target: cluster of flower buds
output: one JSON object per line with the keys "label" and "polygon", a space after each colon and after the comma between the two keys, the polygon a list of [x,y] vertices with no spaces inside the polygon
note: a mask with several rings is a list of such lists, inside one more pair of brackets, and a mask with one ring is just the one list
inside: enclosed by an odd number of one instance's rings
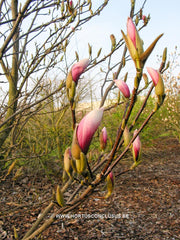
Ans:
{"label": "cluster of flower buds", "polygon": [[84,59],[74,64],[69,72],[66,80],[66,84],[67,96],[69,100],[69,101],[73,102],[74,100],[76,90],[76,86],[80,77],[80,75],[84,72],[88,65],[89,65],[90,61],[89,59]]}
{"label": "cluster of flower buds", "polygon": [[144,52],[143,46],[143,42],[139,35],[139,33],[135,25],[130,17],[129,17],[127,21],[127,35],[122,31],[121,31],[127,47],[134,62],[137,69],[142,69],[147,59],[151,53],[154,47],[159,39],[163,34],[159,35],[145,51]]}

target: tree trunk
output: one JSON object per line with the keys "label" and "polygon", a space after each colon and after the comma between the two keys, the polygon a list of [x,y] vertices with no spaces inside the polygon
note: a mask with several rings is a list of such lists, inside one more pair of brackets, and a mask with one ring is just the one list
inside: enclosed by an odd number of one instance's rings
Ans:
{"label": "tree trunk", "polygon": [[[17,107],[17,101],[18,101],[17,96],[17,92],[18,72],[18,65],[19,45],[19,39],[18,41],[19,33],[19,29],[17,28],[16,32],[14,35],[12,40],[14,44],[13,43],[12,54],[12,65],[11,72],[8,72],[8,69],[4,69],[6,72],[6,76],[9,83],[9,93],[8,106],[5,118],[6,119],[10,118],[16,111]],[[13,123],[15,118],[13,116],[0,130],[0,146],[1,148],[3,144],[9,135],[13,126]],[[13,0],[11,1],[12,19],[17,19],[18,13],[18,0]],[[15,25],[16,20],[14,20],[13,25]],[[2,59],[1,65],[3,65],[3,61]]]}

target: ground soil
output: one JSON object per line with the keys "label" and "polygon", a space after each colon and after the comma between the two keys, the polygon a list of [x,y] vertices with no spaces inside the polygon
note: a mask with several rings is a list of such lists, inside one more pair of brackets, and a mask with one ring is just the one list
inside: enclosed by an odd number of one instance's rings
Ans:
{"label": "ground soil", "polygon": [[[180,158],[180,145],[176,139],[172,138],[160,138],[150,147],[144,149],[142,157],[144,161],[135,170],[120,176],[116,179],[114,192],[109,199],[103,199],[98,196],[106,194],[106,189],[101,189],[101,194],[95,192],[87,201],[83,202],[79,208],[73,211],[71,216],[67,215],[62,219],[59,218],[42,234],[40,239],[76,239],[74,240],[102,239],[151,240],[165,240],[169,239],[173,240],[180,239],[179,229],[180,223]],[[13,239],[13,228],[16,228],[19,238],[22,239],[22,237],[36,219],[39,214],[48,204],[52,194],[52,188],[57,185],[58,181],[57,177],[53,179],[46,176],[34,176],[28,174],[13,182],[12,176],[8,176],[6,180],[0,182],[0,239]],[[123,169],[120,165],[116,170],[115,174],[118,174]]]}

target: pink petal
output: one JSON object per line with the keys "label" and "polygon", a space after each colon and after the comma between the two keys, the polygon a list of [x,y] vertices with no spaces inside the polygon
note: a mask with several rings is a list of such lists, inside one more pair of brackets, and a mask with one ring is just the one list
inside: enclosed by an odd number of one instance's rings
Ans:
{"label": "pink petal", "polygon": [[73,65],[72,68],[72,75],[73,81],[77,83],[81,74],[82,74],[89,64],[90,63],[89,59],[85,59],[81,60]]}
{"label": "pink petal", "polygon": [[127,33],[129,36],[135,47],[136,49],[136,28],[131,18],[129,17],[128,16],[127,25]]}
{"label": "pink petal", "polygon": [[130,96],[130,91],[128,85],[122,80],[116,80],[118,79],[114,80],[114,81],[121,92],[123,93],[124,97],[129,98]]}
{"label": "pink petal", "polygon": [[95,110],[92,111],[85,116],[81,121],[78,126],[77,131],[77,139],[80,147],[83,153],[86,154],[90,145],[91,141],[93,136],[100,124],[102,119],[104,109],[102,107],[101,109]]}
{"label": "pink petal", "polygon": [[147,70],[150,76],[151,77],[154,84],[156,86],[159,80],[159,72],[156,70],[152,68],[148,67],[147,66]]}

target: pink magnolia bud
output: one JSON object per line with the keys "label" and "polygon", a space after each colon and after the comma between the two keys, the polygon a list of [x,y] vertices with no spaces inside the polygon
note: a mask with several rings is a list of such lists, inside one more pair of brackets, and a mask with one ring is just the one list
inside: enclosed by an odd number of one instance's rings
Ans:
{"label": "pink magnolia bud", "polygon": [[146,16],[144,15],[143,14],[142,19],[145,23],[146,19]]}
{"label": "pink magnolia bud", "polygon": [[156,70],[152,68],[148,67],[147,66],[147,70],[150,76],[151,77],[154,84],[156,86],[159,80],[159,72]]}
{"label": "pink magnolia bud", "polygon": [[163,34],[159,35],[144,52],[143,46],[143,42],[140,37],[139,34],[139,33],[131,18],[129,17],[128,16],[127,25],[127,35],[125,35],[123,31],[121,31],[127,47],[133,60],[135,64],[136,68],[142,68],[144,65],[147,59],[151,53],[159,39],[161,38]]}
{"label": "pink magnolia bud", "polygon": [[[139,135],[135,138],[135,139],[133,143],[133,153],[134,161],[137,162],[139,160],[141,151],[141,143]],[[137,132],[137,128],[134,132],[134,136]]]}
{"label": "pink magnolia bud", "polygon": [[80,147],[83,153],[86,154],[88,150],[92,139],[94,134],[99,126],[101,122],[103,115],[103,113],[104,109],[102,108],[100,109],[94,110],[88,113],[80,122],[77,128],[77,140]]}
{"label": "pink magnolia bud", "polygon": [[112,170],[109,174],[109,176],[111,180],[113,187],[114,185],[114,178]]}
{"label": "pink magnolia bud", "polygon": [[71,8],[73,6],[73,2],[74,1],[70,0],[69,4]]}
{"label": "pink magnolia bud", "polygon": [[128,49],[132,58],[135,63],[136,67],[141,67],[140,61],[140,57],[143,52],[144,52],[143,47],[143,43],[140,37],[135,25],[130,17],[128,17],[127,22],[127,36],[125,35],[123,31],[122,30],[123,37],[126,43]]}
{"label": "pink magnolia bud", "polygon": [[102,150],[104,150],[106,148],[107,142],[107,132],[106,127],[104,127],[101,132],[100,135],[100,145]]}
{"label": "pink magnolia bud", "polygon": [[73,65],[71,70],[72,76],[73,81],[77,84],[78,81],[80,76],[84,71],[87,67],[89,65],[90,61],[89,59],[85,59],[81,60]]}
{"label": "pink magnolia bud", "polygon": [[163,96],[164,94],[164,83],[160,73],[156,70],[155,70],[152,68],[147,67],[147,70],[152,79],[153,82],[155,86],[155,92],[157,96]]}
{"label": "pink magnolia bud", "polygon": [[118,79],[114,80],[114,81],[121,92],[123,93],[124,97],[129,98],[130,96],[130,91],[128,85],[122,80],[116,80]]}
{"label": "pink magnolia bud", "polygon": [[135,49],[136,47],[136,28],[131,18],[129,17],[127,21],[127,33],[129,36],[134,45]]}

